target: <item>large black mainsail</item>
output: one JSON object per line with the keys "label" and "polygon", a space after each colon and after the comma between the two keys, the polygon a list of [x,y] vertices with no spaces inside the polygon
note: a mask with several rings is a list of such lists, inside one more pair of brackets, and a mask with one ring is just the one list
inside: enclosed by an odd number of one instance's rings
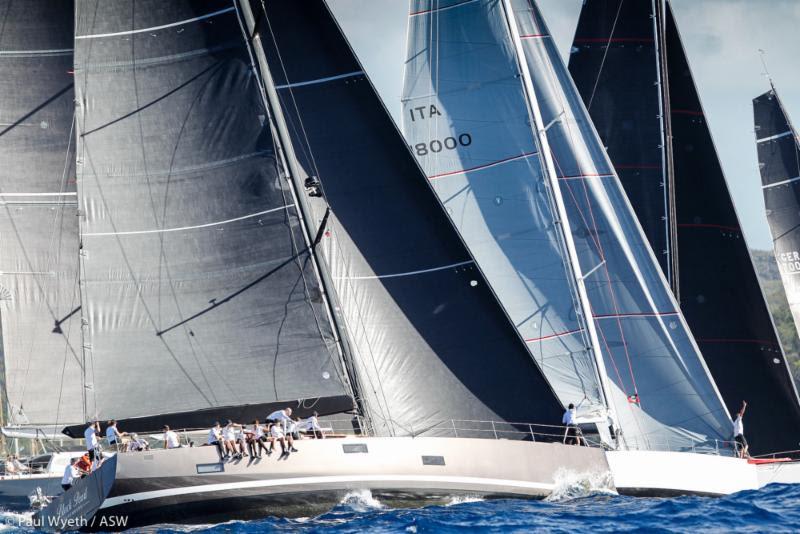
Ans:
{"label": "large black mainsail", "polygon": [[10,424],[54,425],[83,421],[81,343],[78,286],[78,226],[75,175],[73,60],[73,2],[65,0],[34,0],[23,2],[4,0],[0,2],[0,319],[2,323],[2,359],[5,370],[4,405],[8,403]]}
{"label": "large black mainsail", "polygon": [[729,193],[670,6],[662,1],[587,0],[584,4],[570,59],[570,70],[653,247],[680,301],[681,307],[730,412],[737,410],[743,399],[750,401],[749,430],[759,438],[751,445],[751,453],[796,449],[800,432],[800,404]]}
{"label": "large black mainsail", "polygon": [[800,328],[800,141],[773,84],[770,90],[753,100],[754,116],[758,158],[767,217],[774,243],[774,252],[796,328]]}
{"label": "large black mainsail", "polygon": [[81,298],[91,415],[121,418],[279,400],[342,395],[350,392],[309,252],[304,240],[293,195],[278,171],[270,124],[232,1],[227,0],[133,1],[78,0],[76,7],[75,70],[78,142],[77,153],[79,202],[81,214]]}
{"label": "large black mainsail", "polygon": [[542,422],[557,421],[559,403],[473,261],[323,1],[252,2],[244,12],[279,125],[284,120],[288,165],[303,174],[294,178],[318,183],[323,199],[307,199],[310,225],[314,225],[337,293],[353,349],[363,394],[377,434],[397,435],[415,433],[438,419],[459,419]]}

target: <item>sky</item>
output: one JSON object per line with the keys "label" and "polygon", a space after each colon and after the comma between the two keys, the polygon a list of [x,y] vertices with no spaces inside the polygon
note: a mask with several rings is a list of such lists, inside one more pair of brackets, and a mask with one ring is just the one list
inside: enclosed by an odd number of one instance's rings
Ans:
{"label": "sky", "polygon": [[[672,0],[672,5],[717,149],[749,247],[765,250],[771,249],[772,242],[765,216],[754,138],[751,99],[769,89],[758,50],[765,49],[768,68],[785,106],[797,125],[800,121],[800,0]],[[399,117],[405,47],[408,0],[327,0],[366,70],[395,119]],[[568,55],[583,0],[536,0],[565,59]]]}

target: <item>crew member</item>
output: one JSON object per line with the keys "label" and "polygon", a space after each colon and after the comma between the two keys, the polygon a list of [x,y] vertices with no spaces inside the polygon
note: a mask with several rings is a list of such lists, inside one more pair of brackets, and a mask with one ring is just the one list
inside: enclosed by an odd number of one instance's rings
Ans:
{"label": "crew member", "polygon": [[98,450],[98,443],[97,434],[98,430],[96,421],[90,421],[84,433],[89,460],[93,463],[98,456],[97,448]]}
{"label": "crew member", "polygon": [[744,435],[743,424],[743,418],[747,405],[747,401],[742,401],[742,406],[733,422],[733,427],[734,441],[737,443],[738,455],[741,458],[749,457],[749,453],[748,451],[749,447],[746,439]]}
{"label": "crew member", "polygon": [[110,448],[112,448],[120,452],[126,452],[127,448],[122,439],[123,436],[127,436],[127,433],[119,432],[116,420],[110,420],[106,430],[106,437]]}
{"label": "crew member", "polygon": [[181,447],[179,438],[176,432],[172,431],[168,425],[164,425],[163,429],[164,431],[164,441],[166,449],[173,449]]}
{"label": "crew member", "polygon": [[570,403],[567,410],[565,412],[562,417],[562,424],[566,426],[564,441],[565,444],[580,444],[578,433],[578,427],[575,421],[576,415],[575,404]]}

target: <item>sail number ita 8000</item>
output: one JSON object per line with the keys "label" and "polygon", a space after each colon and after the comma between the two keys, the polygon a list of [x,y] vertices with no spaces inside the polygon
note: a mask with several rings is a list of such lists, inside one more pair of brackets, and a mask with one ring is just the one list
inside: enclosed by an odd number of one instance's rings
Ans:
{"label": "sail number ita 8000", "polygon": [[455,137],[449,136],[442,139],[435,139],[428,142],[423,142],[415,144],[412,149],[417,156],[426,156],[432,153],[436,154],[446,150],[454,150],[460,147],[466,147],[472,144],[472,136],[468,133],[463,133]]}

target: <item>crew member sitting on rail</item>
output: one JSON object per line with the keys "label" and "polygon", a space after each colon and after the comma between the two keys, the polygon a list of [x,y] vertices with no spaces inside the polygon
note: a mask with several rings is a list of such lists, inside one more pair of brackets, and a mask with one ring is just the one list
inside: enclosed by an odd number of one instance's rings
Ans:
{"label": "crew member sitting on rail", "polygon": [[97,438],[98,426],[96,421],[90,421],[84,433],[88,455],[90,460],[93,461],[99,457],[98,448],[99,444]]}
{"label": "crew member sitting on rail", "polygon": [[171,449],[180,448],[181,446],[179,438],[176,432],[172,431],[168,425],[164,425],[163,429],[164,431],[164,441],[166,449]]}
{"label": "crew member sitting on rail", "polygon": [[111,448],[120,452],[127,452],[127,445],[122,441],[123,436],[127,436],[127,433],[118,431],[116,420],[110,420],[106,430],[106,437],[110,448]]}
{"label": "crew member sitting on rail", "polygon": [[576,416],[575,404],[570,403],[567,410],[565,412],[562,417],[562,424],[566,426],[564,441],[565,444],[576,444],[580,445],[579,430],[575,420]]}
{"label": "crew member sitting on rail", "polygon": [[271,449],[266,446],[268,439],[264,431],[264,427],[260,424],[259,420],[254,420],[252,427],[253,440],[252,443],[252,454],[258,458],[262,458],[261,451],[266,452],[267,456],[271,455]]}
{"label": "crew member sitting on rail", "polygon": [[289,456],[290,452],[298,452],[293,445],[294,441],[291,435],[286,435],[284,424],[280,422],[274,422],[271,428],[271,434],[274,440],[280,443],[282,451],[281,458],[285,458]]}
{"label": "crew member sitting on rail", "polygon": [[209,431],[207,442],[207,445],[212,445],[216,447],[220,457],[223,460],[227,460],[229,457],[227,453],[224,448],[221,428],[220,424],[217,420],[213,427]]}
{"label": "crew member sitting on rail", "polygon": [[250,441],[249,431],[245,429],[244,425],[237,425],[236,434],[236,443],[239,448],[240,452],[240,456],[249,456],[247,451],[249,447],[249,439]]}
{"label": "crew member sitting on rail", "polygon": [[223,430],[223,441],[227,451],[234,457],[238,459],[242,458],[241,453],[237,450],[236,441],[236,425],[230,420],[228,420],[226,426]]}
{"label": "crew member sitting on rail", "polygon": [[733,422],[733,430],[734,440],[737,445],[737,453],[740,458],[749,458],[749,453],[748,451],[749,447],[746,439],[744,435],[743,424],[743,418],[747,405],[747,401],[742,401],[742,406]]}

